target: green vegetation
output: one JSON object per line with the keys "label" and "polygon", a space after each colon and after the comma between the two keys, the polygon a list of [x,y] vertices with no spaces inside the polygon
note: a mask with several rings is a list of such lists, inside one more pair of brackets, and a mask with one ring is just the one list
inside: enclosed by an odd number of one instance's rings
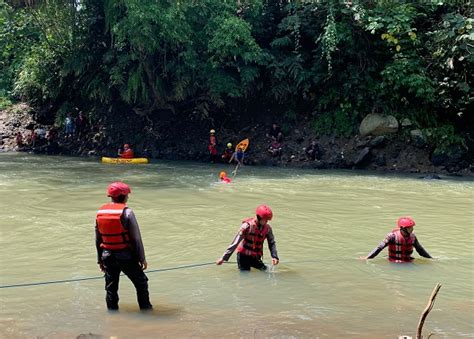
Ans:
{"label": "green vegetation", "polygon": [[255,106],[268,108],[274,121],[296,120],[301,117],[309,118],[317,133],[349,136],[355,133],[362,118],[370,112],[393,114],[398,118],[408,117],[419,127],[430,132],[433,142],[443,145],[462,142],[461,136],[472,127],[473,97],[472,87],[474,36],[472,8],[469,1],[321,0],[306,1],[224,0],[141,1],[137,0],[40,0],[0,2],[0,44],[1,48],[0,105],[4,106],[15,100],[23,100],[38,108],[48,106],[50,114],[64,114],[64,107],[78,105],[94,112],[133,111],[156,117],[164,110],[170,110],[179,118],[186,119],[188,114],[200,114],[202,119],[227,116],[251,117],[260,111]]}

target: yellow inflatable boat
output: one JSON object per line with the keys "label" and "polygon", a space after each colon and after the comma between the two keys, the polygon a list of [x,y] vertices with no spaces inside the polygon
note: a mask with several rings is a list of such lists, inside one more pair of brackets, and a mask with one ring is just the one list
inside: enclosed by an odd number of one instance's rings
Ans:
{"label": "yellow inflatable boat", "polygon": [[128,158],[130,159],[124,158],[116,158],[106,157],[102,157],[101,160],[102,163],[113,164],[148,164],[149,162],[148,158]]}

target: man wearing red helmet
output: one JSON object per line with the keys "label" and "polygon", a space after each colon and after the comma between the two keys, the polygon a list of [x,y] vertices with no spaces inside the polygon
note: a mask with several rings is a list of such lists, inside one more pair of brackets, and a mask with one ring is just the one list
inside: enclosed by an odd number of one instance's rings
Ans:
{"label": "man wearing red helmet", "polygon": [[121,158],[129,159],[134,158],[134,153],[132,149],[131,149],[129,144],[124,144],[123,149],[124,150],[120,149],[118,151],[118,156]]}
{"label": "man wearing red helmet", "polygon": [[152,309],[149,297],[147,277],[143,271],[147,269],[147,264],[139,227],[133,211],[125,205],[128,200],[128,196],[131,192],[130,187],[124,183],[120,182],[113,182],[108,187],[107,194],[111,198],[111,202],[103,205],[97,213],[95,230],[98,264],[101,271],[105,273],[106,304],[109,310],[118,310],[118,306],[119,298],[118,293],[120,273],[123,272],[132,282],[136,288],[137,298],[140,309],[145,310]]}
{"label": "man wearing red helmet", "polygon": [[432,258],[428,252],[424,249],[413,232],[413,227],[415,226],[415,222],[411,217],[405,216],[407,217],[399,217],[397,224],[398,228],[389,233],[383,241],[366,257],[361,259],[371,259],[377,256],[385,247],[389,246],[389,251],[388,259],[392,262],[410,262],[414,259],[411,255],[414,247],[421,256],[428,258]]}
{"label": "man wearing red helmet", "polygon": [[222,257],[216,260],[216,265],[221,265],[224,261],[228,261],[233,252],[237,249],[237,258],[238,266],[241,271],[248,271],[253,267],[264,271],[267,267],[262,261],[264,240],[267,239],[268,246],[271,254],[273,265],[277,265],[279,262],[275,241],[271,226],[267,223],[272,219],[273,214],[271,209],[266,205],[259,205],[256,210],[256,218],[248,218],[244,220],[240,228],[239,232],[235,237],[233,241],[224,253]]}

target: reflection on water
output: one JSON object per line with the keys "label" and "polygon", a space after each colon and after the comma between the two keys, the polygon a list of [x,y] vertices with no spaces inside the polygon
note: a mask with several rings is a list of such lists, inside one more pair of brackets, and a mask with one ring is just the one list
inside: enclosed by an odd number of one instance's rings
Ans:
{"label": "reflection on water", "polygon": [[[106,311],[103,279],[60,284],[0,289],[0,338],[74,338],[83,332],[123,338],[187,337],[365,337],[392,338],[401,334],[414,335],[419,318],[436,283],[443,285],[424,327],[426,333],[435,332],[440,337],[473,337],[474,286],[473,247],[474,239],[473,182],[465,180],[429,181],[407,176],[393,176],[337,171],[311,171],[250,167],[242,168],[230,186],[217,183],[218,173],[226,166],[189,163],[158,162],[145,166],[122,165],[103,165],[91,159],[0,154],[0,236],[0,285],[82,278],[97,276],[93,226],[96,210],[106,200],[105,189],[112,180],[123,180],[133,187],[129,204],[134,210],[140,224],[150,270],[149,281],[154,312],[143,313],[138,310],[133,287],[127,278],[122,278],[120,290],[120,311],[114,315]],[[274,211],[273,226],[281,263],[267,272],[238,273],[233,255],[230,263],[222,266],[204,265],[217,259],[234,237],[242,219],[252,215],[256,205],[267,202]],[[385,260],[386,250],[370,262],[356,259],[370,252],[394,226],[399,215],[412,215],[417,222],[416,233],[421,243],[437,260],[433,261],[418,257],[414,264],[396,265]],[[264,261],[269,262],[269,254],[266,248]]]}

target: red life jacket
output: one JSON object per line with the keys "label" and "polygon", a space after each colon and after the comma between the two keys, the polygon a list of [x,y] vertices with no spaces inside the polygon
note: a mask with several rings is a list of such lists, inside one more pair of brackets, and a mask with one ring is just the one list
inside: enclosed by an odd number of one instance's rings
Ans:
{"label": "red life jacket", "polygon": [[211,155],[215,155],[217,154],[216,143],[216,137],[213,135],[211,135],[209,141],[208,149]]}
{"label": "red life jacket", "polygon": [[121,217],[127,204],[115,203],[109,203],[104,205],[98,210],[96,219],[98,230],[103,240],[99,247],[110,250],[117,250],[124,249],[129,247],[129,232],[122,226]]}
{"label": "red life jacket", "polygon": [[215,146],[210,144],[209,146],[208,144],[208,149],[211,155],[215,155],[217,154],[217,150]]}
{"label": "red life jacket", "polygon": [[248,218],[243,221],[244,224],[241,229],[243,233],[243,239],[239,245],[237,249],[238,252],[248,256],[261,257],[263,256],[263,244],[265,240],[269,230],[269,226],[270,225],[266,224],[260,228],[258,222],[256,218]]}
{"label": "red life jacket", "polygon": [[124,150],[121,154],[120,152],[120,157],[122,158],[131,159],[129,158],[134,158],[134,153],[132,149],[126,149],[128,150]]}
{"label": "red life jacket", "polygon": [[211,135],[209,141],[210,145],[215,146],[216,144],[216,137],[213,135]]}
{"label": "red life jacket", "polygon": [[413,245],[415,241],[415,236],[412,232],[409,237],[404,237],[399,229],[393,231],[393,234],[395,234],[395,242],[390,244],[388,250],[389,256],[389,260],[393,262],[409,262],[413,260],[411,256],[413,249]]}

